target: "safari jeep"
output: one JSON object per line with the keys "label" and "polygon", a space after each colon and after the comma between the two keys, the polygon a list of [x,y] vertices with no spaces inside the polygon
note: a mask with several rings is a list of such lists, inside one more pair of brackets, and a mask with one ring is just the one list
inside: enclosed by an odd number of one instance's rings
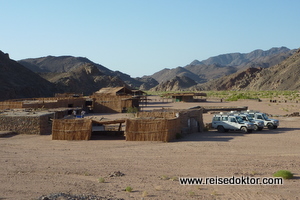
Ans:
{"label": "safari jeep", "polygon": [[260,120],[254,119],[248,114],[244,113],[235,113],[233,114],[239,116],[245,121],[250,122],[254,124],[254,130],[257,131],[261,131],[264,127],[264,121]]}
{"label": "safari jeep", "polygon": [[279,125],[279,120],[276,119],[272,119],[268,118],[267,114],[259,112],[260,111],[254,111],[248,110],[241,113],[244,113],[249,114],[251,117],[257,120],[262,120],[264,122],[264,126],[268,127],[268,129],[276,129]]}
{"label": "safari jeep", "polygon": [[221,114],[216,114],[213,116],[212,123],[212,128],[214,128],[218,130],[218,132],[228,132],[229,130],[234,131],[241,131],[244,133],[251,133],[254,129],[255,128],[253,123],[243,121],[241,117],[231,114],[227,114],[219,113]]}

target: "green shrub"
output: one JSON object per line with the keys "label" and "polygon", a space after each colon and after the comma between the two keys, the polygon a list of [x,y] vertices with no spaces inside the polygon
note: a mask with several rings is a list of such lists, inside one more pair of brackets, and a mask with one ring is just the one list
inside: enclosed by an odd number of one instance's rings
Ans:
{"label": "green shrub", "polygon": [[137,107],[131,107],[127,108],[127,113],[137,113],[139,111]]}
{"label": "green shrub", "polygon": [[276,172],[272,175],[275,177],[281,177],[285,179],[289,179],[293,178],[293,174],[289,171],[285,170],[280,170]]}
{"label": "green shrub", "polygon": [[126,192],[132,192],[133,188],[129,186],[128,185],[125,189]]}
{"label": "green shrub", "polygon": [[99,183],[104,183],[105,181],[106,180],[102,177],[101,176],[98,180]]}

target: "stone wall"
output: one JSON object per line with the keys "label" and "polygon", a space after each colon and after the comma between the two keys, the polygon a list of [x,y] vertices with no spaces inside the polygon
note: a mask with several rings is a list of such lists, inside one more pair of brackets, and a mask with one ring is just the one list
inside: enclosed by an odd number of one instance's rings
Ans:
{"label": "stone wall", "polygon": [[34,115],[25,116],[27,115],[15,115],[17,116],[9,115],[0,115],[0,131],[12,131],[19,134],[31,134],[40,135],[51,134],[52,128],[52,123],[51,119],[55,118],[54,117],[54,113],[50,113],[48,114],[32,116]]}

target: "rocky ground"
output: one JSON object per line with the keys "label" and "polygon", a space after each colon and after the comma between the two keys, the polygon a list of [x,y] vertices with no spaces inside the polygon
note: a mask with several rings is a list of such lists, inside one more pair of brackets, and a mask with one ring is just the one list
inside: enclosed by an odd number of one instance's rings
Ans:
{"label": "rocky ground", "polygon": [[[142,109],[170,108],[188,108],[196,106],[218,105],[227,106],[244,106],[271,114],[281,121],[278,129],[244,134],[237,132],[219,133],[215,130],[210,130],[206,132],[190,134],[179,140],[167,143],[159,142],[127,142],[118,137],[98,138],[88,141],[56,141],[51,139],[51,135],[42,136],[32,135],[9,135],[0,138],[0,178],[0,199],[45,199],[147,199],[151,200],[162,199],[299,199],[300,177],[299,167],[300,163],[300,157],[299,117],[283,117],[283,116],[300,110],[300,104],[292,103],[278,103],[246,101],[240,102],[222,102],[212,101],[197,103],[170,103],[154,101]],[[233,176],[266,177],[271,177],[274,172],[281,169],[288,170],[294,173],[295,179],[285,180],[283,185],[202,185],[184,186],[179,184],[178,177],[229,177]],[[108,118],[125,117],[131,114],[115,115],[101,115],[95,116]],[[204,123],[211,122],[211,114],[208,113],[204,115]],[[125,187],[132,187],[132,192],[126,192]]]}

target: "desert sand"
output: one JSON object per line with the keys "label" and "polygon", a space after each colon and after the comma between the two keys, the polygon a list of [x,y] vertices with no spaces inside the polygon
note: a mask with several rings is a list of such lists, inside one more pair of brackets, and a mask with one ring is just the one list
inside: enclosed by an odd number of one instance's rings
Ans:
{"label": "desert sand", "polygon": [[[99,138],[87,141],[64,141],[52,140],[50,135],[16,135],[0,138],[0,175],[1,179],[0,188],[0,199],[11,199],[18,200],[35,199],[55,193],[77,194],[90,194],[113,199],[147,199],[151,200],[162,199],[258,199],[300,199],[300,117],[283,117],[283,115],[300,111],[300,104],[292,103],[276,103],[247,101],[229,102],[220,102],[207,100],[209,102],[193,103],[151,103],[142,109],[171,108],[188,108],[196,106],[218,105],[227,106],[246,106],[250,109],[259,110],[276,116],[280,121],[278,129],[270,130],[266,129],[248,134],[237,132],[219,133],[215,130],[187,135],[181,139],[166,143],[162,142],[129,142],[117,137]],[[294,175],[294,179],[284,180],[284,185],[179,185],[178,177],[229,177],[234,176],[271,177],[274,172],[282,169],[291,171]],[[211,114],[207,113],[203,115],[205,123],[211,122]],[[102,115],[111,118],[129,115],[130,114],[122,114],[118,116],[110,115]],[[124,189],[129,186],[133,188],[132,192],[125,192]],[[113,173],[118,171],[122,172],[123,177]],[[104,182],[99,182],[100,177]]]}

